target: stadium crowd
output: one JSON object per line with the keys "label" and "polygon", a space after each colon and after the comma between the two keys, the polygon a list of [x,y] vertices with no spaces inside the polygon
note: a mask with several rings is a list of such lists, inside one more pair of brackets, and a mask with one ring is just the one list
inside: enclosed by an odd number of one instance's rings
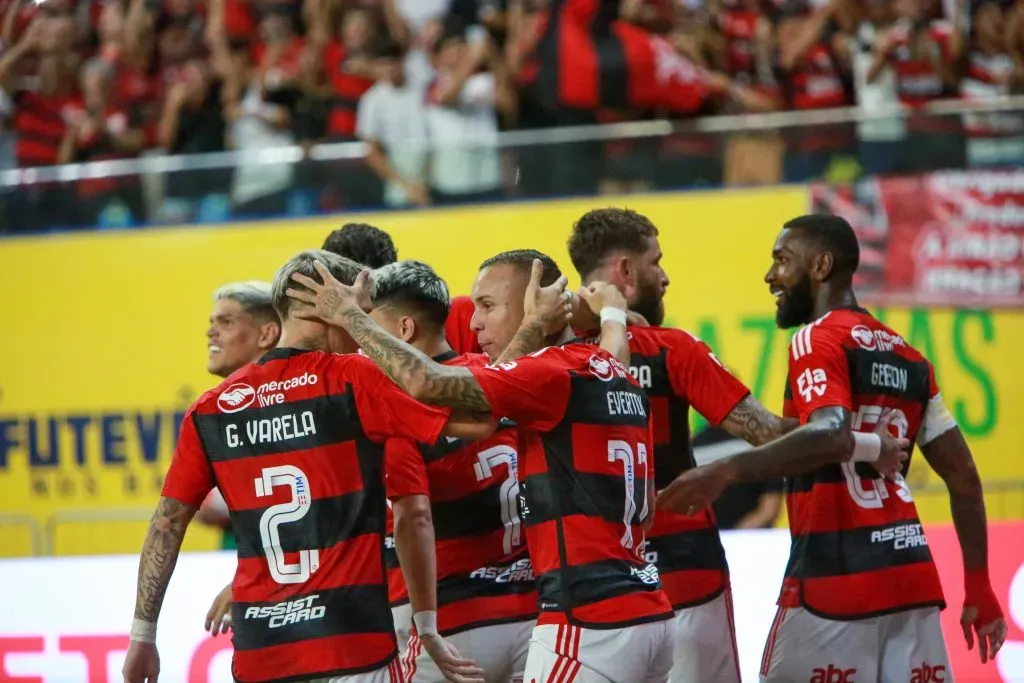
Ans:
{"label": "stadium crowd", "polygon": [[[993,99],[1013,93],[1024,83],[1024,2],[989,0],[617,0],[577,3],[573,0],[8,0],[0,14],[0,170],[126,158],[147,154],[189,154],[298,145],[308,152],[316,143],[362,140],[370,144],[366,159],[243,164],[235,168],[168,173],[158,203],[147,197],[147,184],[140,176],[88,177],[69,187],[37,183],[18,193],[0,186],[0,204],[19,217],[3,226],[11,230],[309,213],[375,205],[406,206],[493,199],[514,194],[531,196],[600,191],[628,191],[763,178],[765,172],[728,169],[727,156],[776,157],[779,170],[763,180],[804,180],[824,174],[836,153],[852,151],[867,172],[882,172],[1007,162],[971,151],[972,140],[1017,133],[1024,127],[1018,115],[912,121],[903,132],[858,137],[854,125],[823,126],[791,135],[761,137],[738,150],[719,137],[682,133],[655,140],[529,147],[502,155],[496,140],[500,130],[789,109],[815,109],[898,100],[912,107],[941,98]],[[635,49],[622,25],[651,36],[672,53],[647,70],[673,71],[665,98],[639,101],[633,96],[643,68],[629,63]],[[566,85],[597,81],[601,95],[584,103]],[[570,28],[579,28],[587,42],[567,45]],[[616,86],[631,92],[628,98],[609,97]]]}

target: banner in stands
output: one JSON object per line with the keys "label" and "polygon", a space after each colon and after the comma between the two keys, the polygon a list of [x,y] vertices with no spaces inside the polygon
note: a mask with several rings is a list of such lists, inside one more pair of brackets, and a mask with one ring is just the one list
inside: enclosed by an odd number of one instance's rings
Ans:
{"label": "banner in stands", "polygon": [[1005,306],[1024,307],[1024,171],[947,171],[912,177],[871,178],[852,185],[831,187],[818,184],[812,188],[813,210],[836,213],[845,216],[858,230],[863,252],[857,287],[865,297],[879,303],[922,305]]}
{"label": "banner in stands", "polygon": [[[666,299],[668,324],[684,327],[705,339],[768,407],[781,409],[789,333],[774,327],[774,302],[762,280],[779,225],[808,209],[807,191],[797,188],[757,191],[672,194],[535,203],[258,223],[4,239],[0,253],[0,291],[10,292],[0,349],[0,509],[0,555],[111,553],[137,553],[161,485],[183,413],[196,397],[219,381],[206,372],[206,332],[213,290],[224,283],[255,278],[271,279],[275,269],[300,250],[320,246],[328,232],[347,221],[366,221],[392,233],[401,257],[423,259],[435,266],[455,294],[469,293],[479,262],[503,249],[531,247],[550,253],[565,269],[572,269],[564,246],[574,220],[592,207],[624,204],[649,216],[660,227],[665,266],[672,280]],[[1024,459],[1012,457],[1024,437],[1024,397],[1017,384],[1024,371],[1018,340],[1024,338],[1024,317],[990,310],[955,311],[891,309],[878,312],[933,360],[947,402],[970,441],[983,475],[989,479],[1024,479]],[[943,491],[918,497],[926,521],[948,521],[948,501]],[[219,534],[197,527],[186,542],[188,550],[217,549]],[[939,481],[920,462],[910,470],[914,487]],[[1018,512],[990,497],[990,512],[996,518]]]}
{"label": "banner in stands", "polygon": [[[130,556],[42,559],[0,562],[0,680],[77,683],[111,683],[119,681],[135,597],[137,558]],[[1024,524],[993,525],[990,536],[992,578],[997,596],[1008,613],[1009,636],[995,663],[981,666],[976,650],[968,653],[957,621],[962,601],[962,566],[953,528],[945,526],[927,528],[927,535],[938,563],[950,607],[943,614],[943,626],[956,679],[959,683],[1024,683],[1024,545],[1018,541],[1024,533]],[[234,558],[228,553],[183,554],[178,563],[160,617],[157,642],[161,653],[161,680],[195,683],[230,683],[231,640],[226,636],[210,637],[201,629],[210,601],[234,572]],[[732,572],[737,636],[743,680],[756,682],[764,643],[775,613],[775,601],[788,555],[789,539],[787,531],[725,532],[724,541]],[[938,671],[931,683],[953,680]]]}

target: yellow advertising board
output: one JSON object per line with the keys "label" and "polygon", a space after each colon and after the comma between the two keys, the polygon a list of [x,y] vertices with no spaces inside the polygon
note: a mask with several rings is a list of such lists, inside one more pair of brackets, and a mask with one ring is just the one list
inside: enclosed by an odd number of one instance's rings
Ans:
{"label": "yellow advertising board", "polygon": [[[298,250],[319,246],[329,231],[347,220],[368,221],[391,232],[401,257],[426,260],[448,279],[453,293],[467,293],[480,261],[504,249],[530,247],[550,253],[565,268],[571,268],[564,245],[574,219],[591,207],[611,204],[609,199],[580,200],[218,226],[12,238],[0,241],[0,291],[4,292],[5,331],[0,341],[0,555],[137,552],[173,448],[177,425],[190,402],[217,381],[206,373],[205,333],[213,289],[227,282],[256,278],[270,279],[275,269]],[[762,280],[778,225],[806,209],[806,192],[798,189],[724,192],[629,197],[627,205],[650,216],[661,227],[665,266],[672,280],[667,298],[669,322],[698,333],[773,410],[781,407],[788,333],[774,329],[774,304]],[[1024,395],[1019,384],[1024,365],[1018,346],[1024,335],[1024,316],[1014,312],[888,310],[883,316],[933,360],[947,401],[973,445],[982,475],[989,480],[1024,480],[1024,460],[1015,456],[1024,437]],[[949,518],[943,496],[921,498],[923,516],[931,522]],[[216,548],[216,533],[201,529],[189,533],[186,549]],[[1020,509],[990,498],[993,517],[1020,514]],[[911,473],[919,484],[938,481],[919,462]]]}

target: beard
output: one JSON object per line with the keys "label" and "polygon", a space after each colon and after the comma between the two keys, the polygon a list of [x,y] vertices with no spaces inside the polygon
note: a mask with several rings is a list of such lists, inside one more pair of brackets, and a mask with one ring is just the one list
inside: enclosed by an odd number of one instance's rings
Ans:
{"label": "beard", "polygon": [[665,314],[663,297],[658,292],[657,288],[653,286],[649,287],[645,286],[638,291],[637,301],[630,308],[644,317],[650,325],[659,327],[664,323]]}
{"label": "beard", "polygon": [[806,324],[812,320],[814,305],[814,300],[812,295],[810,277],[805,277],[795,285],[784,292],[782,301],[776,312],[776,323],[779,328],[786,329]]}

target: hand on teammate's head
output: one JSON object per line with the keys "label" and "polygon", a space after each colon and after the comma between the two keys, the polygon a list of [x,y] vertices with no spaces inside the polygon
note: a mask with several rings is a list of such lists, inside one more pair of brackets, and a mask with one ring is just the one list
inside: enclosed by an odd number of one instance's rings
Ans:
{"label": "hand on teammate's head", "polygon": [[544,267],[540,260],[533,260],[530,279],[524,298],[524,319],[536,321],[540,323],[545,336],[554,334],[564,329],[572,319],[572,295],[566,290],[567,278],[563,275],[546,288],[540,285]]}
{"label": "hand on teammate's head", "polygon": [[298,307],[293,311],[294,316],[301,319],[318,319],[330,324],[340,324],[342,313],[355,307],[368,311],[372,309],[372,302],[370,292],[370,270],[361,271],[352,286],[346,286],[333,277],[327,267],[319,261],[315,261],[314,266],[322,281],[318,282],[307,276],[297,272],[292,275],[292,280],[306,289],[290,288],[286,290],[287,296],[307,306]]}
{"label": "hand on teammate's head", "polygon": [[588,285],[580,288],[579,295],[586,303],[590,310],[599,315],[602,309],[606,307],[627,311],[628,305],[625,297],[618,288],[606,282],[595,281]]}

